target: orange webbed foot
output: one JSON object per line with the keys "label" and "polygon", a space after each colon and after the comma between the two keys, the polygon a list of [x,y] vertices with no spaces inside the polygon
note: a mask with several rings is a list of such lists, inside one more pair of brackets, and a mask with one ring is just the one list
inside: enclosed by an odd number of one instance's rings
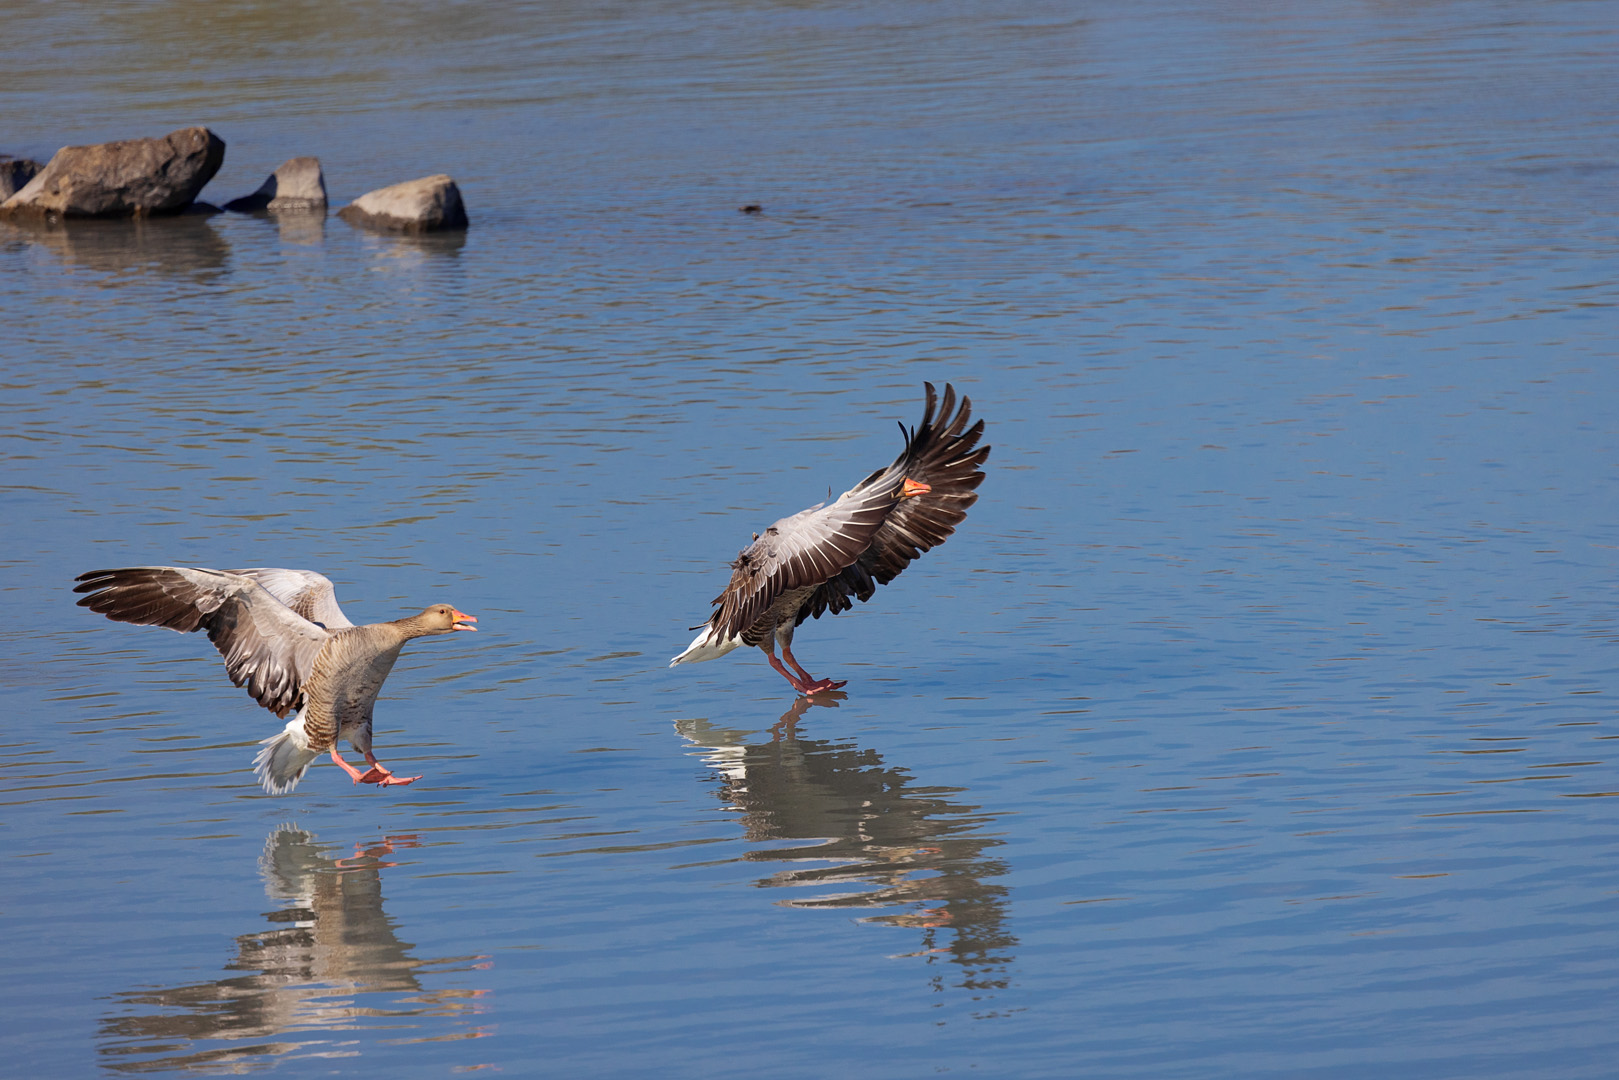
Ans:
{"label": "orange webbed foot", "polygon": [[370,768],[366,773],[356,776],[355,782],[376,784],[380,786],[404,786],[422,778],[420,775],[406,778],[397,777],[391,771],[377,763],[372,763]]}

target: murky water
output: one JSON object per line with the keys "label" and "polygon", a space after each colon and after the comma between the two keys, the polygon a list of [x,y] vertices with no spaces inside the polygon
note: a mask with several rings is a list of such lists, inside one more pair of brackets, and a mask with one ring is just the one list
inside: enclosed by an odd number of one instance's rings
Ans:
{"label": "murky water", "polygon": [[[286,157],[318,154],[337,205],[381,184],[445,170],[461,182],[474,224],[463,239],[392,240],[325,223],[231,216],[38,232],[1,227],[0,588],[4,590],[0,1042],[19,1075],[276,1070],[295,1074],[679,1076],[1607,1077],[1619,1048],[1619,830],[1616,824],[1613,482],[1619,450],[1614,23],[1608,5],[921,5],[25,5],[7,13],[5,153],[47,157],[57,146],[211,124],[229,145],[211,200],[245,194]],[[257,790],[249,763],[276,721],[229,684],[205,639],[109,623],[73,606],[70,579],[84,569],[154,562],[321,569],[358,622],[393,618],[442,599],[477,615],[481,632],[409,647],[377,708],[380,757],[425,779],[403,790],[357,789],[327,764],[284,799]],[[668,671],[750,533],[887,463],[928,379],[968,391],[995,447],[980,500],[960,532],[857,612],[806,625],[795,649],[811,671],[850,681],[826,706],[799,702],[756,653]]]}

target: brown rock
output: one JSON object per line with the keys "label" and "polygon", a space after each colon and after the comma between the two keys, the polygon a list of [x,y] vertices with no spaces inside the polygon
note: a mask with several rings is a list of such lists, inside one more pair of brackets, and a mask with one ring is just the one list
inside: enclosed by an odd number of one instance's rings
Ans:
{"label": "brown rock", "polygon": [[191,127],[161,137],[62,148],[27,185],[0,205],[0,217],[138,217],[176,213],[185,209],[218,170],[224,159],[225,143],[205,127]]}
{"label": "brown rock", "polygon": [[389,231],[413,233],[467,228],[468,220],[458,187],[449,175],[439,174],[401,183],[366,193],[338,212],[338,216],[351,224]]}

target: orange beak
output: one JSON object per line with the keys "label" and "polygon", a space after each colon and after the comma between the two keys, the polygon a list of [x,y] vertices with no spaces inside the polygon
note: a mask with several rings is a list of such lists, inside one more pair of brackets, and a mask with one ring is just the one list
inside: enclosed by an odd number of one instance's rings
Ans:
{"label": "orange beak", "polygon": [[906,478],[903,482],[900,494],[901,498],[915,496],[927,493],[932,490],[930,485]]}
{"label": "orange beak", "polygon": [[477,627],[468,625],[462,625],[462,623],[476,623],[478,619],[453,608],[454,630],[476,631]]}

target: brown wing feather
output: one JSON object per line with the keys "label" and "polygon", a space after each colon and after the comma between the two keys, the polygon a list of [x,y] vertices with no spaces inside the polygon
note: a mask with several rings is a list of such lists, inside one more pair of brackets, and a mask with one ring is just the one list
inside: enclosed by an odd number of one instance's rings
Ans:
{"label": "brown wing feather", "polygon": [[116,621],[161,626],[185,633],[204,629],[224,659],[228,675],[235,685],[245,687],[258,703],[281,717],[301,701],[303,683],[313,669],[315,659],[330,636],[327,631],[293,612],[250,577],[204,568],[172,567],[135,567],[86,572],[78,577],[74,592],[89,594],[77,603]]}
{"label": "brown wing feather", "polygon": [[906,448],[891,466],[872,477],[892,474],[929,484],[931,492],[899,500],[858,560],[824,583],[799,612],[798,621],[827,612],[836,613],[851,608],[853,598],[868,601],[879,584],[888,584],[918,556],[948,539],[977,498],[976,490],[985,478],[981,467],[992,448],[976,446],[985,429],[982,419],[968,427],[971,416],[971,400],[962,395],[958,410],[953,386],[947,384],[940,402],[931,383],[925,383],[926,402],[921,425],[907,438]]}

